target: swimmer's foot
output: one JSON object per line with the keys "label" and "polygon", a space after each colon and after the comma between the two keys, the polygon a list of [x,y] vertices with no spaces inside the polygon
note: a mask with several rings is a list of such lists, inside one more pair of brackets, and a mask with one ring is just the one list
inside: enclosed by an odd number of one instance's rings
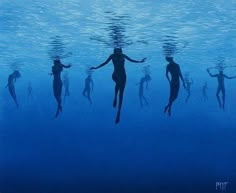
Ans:
{"label": "swimmer's foot", "polygon": [[225,110],[225,107],[223,103],[222,108],[222,110]]}
{"label": "swimmer's foot", "polygon": [[57,109],[57,111],[55,115],[55,118],[57,118],[59,114],[59,109]]}
{"label": "swimmer's foot", "polygon": [[120,121],[120,112],[118,112],[116,117],[115,124],[118,124]]}
{"label": "swimmer's foot", "polygon": [[169,105],[167,105],[164,109],[164,113],[166,113],[169,108]]}
{"label": "swimmer's foot", "polygon": [[169,107],[168,112],[168,116],[171,116],[171,109]]}

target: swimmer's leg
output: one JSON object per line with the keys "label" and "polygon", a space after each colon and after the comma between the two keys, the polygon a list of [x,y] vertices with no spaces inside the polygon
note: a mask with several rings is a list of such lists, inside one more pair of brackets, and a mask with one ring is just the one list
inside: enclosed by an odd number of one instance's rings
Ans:
{"label": "swimmer's leg", "polygon": [[142,109],[143,105],[142,96],[140,94],[139,96],[140,106]]}
{"label": "swimmer's leg", "polygon": [[56,117],[58,116],[60,112],[62,112],[61,97],[62,86],[62,82],[57,82],[57,85],[55,81],[54,86],[54,95],[56,99],[58,105],[57,106],[57,110],[55,116]]}
{"label": "swimmer's leg", "polygon": [[222,105],[221,102],[219,95],[219,94],[221,90],[221,88],[219,86],[216,93],[216,96],[218,101],[220,109]]}
{"label": "swimmer's leg", "polygon": [[87,95],[88,101],[89,99],[90,104],[92,104],[92,101],[90,95],[90,90],[88,90]]}
{"label": "swimmer's leg", "polygon": [[16,96],[15,89],[14,87],[8,87],[10,94],[12,97],[17,107],[18,108],[19,108],[19,104],[18,104]]}
{"label": "swimmer's leg", "polygon": [[222,91],[222,102],[223,100],[222,108],[224,111],[225,103],[225,88],[223,88]]}
{"label": "swimmer's leg", "polygon": [[86,89],[85,87],[82,93],[83,96],[86,97]]}
{"label": "swimmer's leg", "polygon": [[115,83],[115,91],[113,103],[113,104],[114,109],[117,105],[117,96],[120,89],[120,82],[117,77],[117,75],[116,77],[113,73],[112,78]]}
{"label": "swimmer's leg", "polygon": [[120,121],[121,107],[122,109],[123,98],[125,86],[125,81],[120,88],[119,95],[119,103],[118,110],[115,123],[118,124]]}
{"label": "swimmer's leg", "polygon": [[188,90],[187,98],[186,96],[185,103],[187,103],[190,97],[190,92]]}
{"label": "swimmer's leg", "polygon": [[174,84],[172,85],[171,86],[171,92],[169,100],[168,109],[167,108],[168,112],[167,110],[169,116],[171,116],[172,105],[175,100],[177,99],[179,90],[179,84]]}
{"label": "swimmer's leg", "polygon": [[149,104],[145,96],[142,96],[142,97],[144,100],[146,105],[148,106]]}

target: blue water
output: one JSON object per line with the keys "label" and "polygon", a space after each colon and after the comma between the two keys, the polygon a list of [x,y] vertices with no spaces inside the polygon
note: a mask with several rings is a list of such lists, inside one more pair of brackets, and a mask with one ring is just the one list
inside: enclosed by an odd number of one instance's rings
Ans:
{"label": "blue water", "polygon": [[[42,0],[38,1],[20,0],[0,0],[0,7],[0,126],[0,193],[69,193],[73,192],[90,193],[102,192],[107,193],[135,192],[156,193],[203,193],[220,192],[216,187],[216,182],[228,182],[225,192],[236,193],[236,130],[235,115],[236,79],[225,80],[226,94],[225,110],[219,109],[216,97],[217,80],[207,75],[206,68],[218,65],[229,66],[235,65],[236,59],[236,8],[236,2],[232,0],[201,1],[197,0],[176,1],[172,0],[152,0],[148,1],[134,0],[100,0],[76,0]],[[146,62],[142,64],[126,62],[127,81],[120,123],[114,124],[116,111],[112,106],[114,83],[111,77],[113,70],[112,63],[93,72],[94,90],[91,94],[92,105],[81,95],[88,68],[103,63],[113,51],[113,46],[121,46],[125,54],[134,59],[140,60],[146,56]],[[190,100],[185,104],[187,94],[181,85],[178,98],[174,103],[171,118],[162,112],[169,98],[169,85],[165,76],[166,64],[165,57],[169,53],[181,67],[183,75],[193,79]],[[55,119],[56,104],[52,89],[52,77],[47,74],[51,72],[53,55],[60,55],[64,64],[72,63],[72,68],[63,70],[62,77],[67,73],[70,81],[70,95],[63,102],[63,112]],[[144,75],[144,67],[148,68],[151,78],[148,89],[144,93],[149,102],[149,106],[140,107],[137,84]],[[15,84],[18,101],[20,106],[18,110],[5,87],[9,74],[18,69],[22,75]],[[202,88],[206,81],[208,85],[208,101],[203,101]],[[236,67],[225,68],[224,73],[230,76],[236,76]],[[32,98],[27,99],[27,87],[30,81],[32,85]]]}

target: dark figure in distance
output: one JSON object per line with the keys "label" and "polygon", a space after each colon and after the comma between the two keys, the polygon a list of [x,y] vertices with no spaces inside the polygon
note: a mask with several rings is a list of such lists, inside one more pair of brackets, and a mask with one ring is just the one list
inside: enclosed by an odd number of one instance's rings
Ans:
{"label": "dark figure in distance", "polygon": [[70,63],[69,65],[66,65],[62,64],[59,58],[56,58],[54,61],[54,65],[52,67],[52,71],[51,76],[52,74],[54,78],[53,81],[53,88],[54,96],[57,102],[57,110],[55,116],[56,118],[59,114],[59,112],[62,112],[61,98],[62,86],[61,73],[64,67],[65,68],[69,68],[71,67]]}
{"label": "dark figure in distance", "polygon": [[21,75],[19,71],[17,70],[16,70],[11,74],[9,75],[8,80],[8,84],[5,86],[8,87],[9,92],[13,99],[18,109],[19,105],[17,101],[17,97],[16,96],[14,83],[15,83],[17,78],[20,78]]}
{"label": "dark figure in distance", "polygon": [[[212,77],[216,77],[218,81],[218,86],[217,90],[216,95],[219,105],[219,107],[223,109],[224,111],[225,103],[225,89],[224,80],[225,78],[230,79],[236,78],[236,76],[232,77],[230,77],[226,75],[223,73],[223,69],[220,69],[218,74],[212,74],[210,71],[211,68],[208,68],[207,70],[208,74]],[[219,95],[221,91],[222,95],[222,103]]]}
{"label": "dark figure in distance", "polygon": [[130,58],[126,55],[122,53],[122,48],[114,48],[114,53],[109,56],[107,60],[103,63],[96,67],[91,67],[91,69],[97,69],[107,64],[112,60],[114,68],[114,71],[112,75],[112,78],[115,83],[115,92],[113,104],[113,108],[117,106],[117,96],[119,92],[119,102],[118,109],[115,122],[116,124],[120,122],[120,116],[123,99],[123,96],[126,83],[126,73],[124,65],[125,63],[125,59],[126,59],[131,62],[137,63],[141,63],[145,62],[146,58],[144,58],[141,60],[140,61],[134,60]]}
{"label": "dark figure in distance", "polygon": [[28,84],[27,91],[28,95],[27,93],[27,100],[28,102],[31,97],[32,99],[32,86],[30,81]]}
{"label": "dark figure in distance", "polygon": [[144,95],[144,83],[146,83],[146,89],[148,89],[148,84],[150,80],[151,82],[151,78],[149,74],[146,74],[145,76],[141,78],[139,84],[138,82],[139,88],[139,94],[140,106],[143,107],[143,100],[148,107],[148,103],[149,104],[145,96]]}
{"label": "dark figure in distance", "polygon": [[69,79],[68,74],[64,74],[63,79],[64,93],[64,101],[65,103],[65,98],[68,96],[70,96],[69,85],[70,81],[69,83]]}
{"label": "dark figure in distance", "polygon": [[187,96],[185,100],[185,103],[187,103],[191,95],[191,85],[193,84],[193,80],[191,78],[191,81],[188,77],[187,79],[186,77],[185,82],[187,94]]}
{"label": "dark figure in distance", "polygon": [[[185,84],[181,71],[180,66],[176,63],[174,62],[173,57],[166,57],[166,59],[169,63],[166,68],[166,76],[170,84],[170,92],[169,101],[167,105],[165,107],[164,111],[165,113],[168,112],[168,115],[171,116],[171,110],[173,102],[177,99],[179,91],[180,86],[180,82],[179,79],[181,79],[183,83],[184,88],[185,88]],[[169,77],[169,76],[169,72],[171,76],[171,81]]]}
{"label": "dark figure in distance", "polygon": [[205,101],[209,100],[208,99],[207,92],[208,87],[207,82],[205,82],[202,88],[202,92],[204,100]]}
{"label": "dark figure in distance", "polygon": [[82,95],[83,93],[83,96],[87,98],[89,101],[91,105],[92,103],[92,101],[90,96],[91,90],[93,91],[94,84],[90,74],[89,74],[85,80],[85,85]]}

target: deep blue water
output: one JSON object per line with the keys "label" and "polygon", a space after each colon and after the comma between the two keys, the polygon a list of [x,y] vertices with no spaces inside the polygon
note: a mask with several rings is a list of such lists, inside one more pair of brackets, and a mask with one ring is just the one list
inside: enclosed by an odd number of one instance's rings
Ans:
{"label": "deep blue water", "polygon": [[[223,72],[229,76],[236,76],[235,64],[236,60],[235,44],[236,40],[236,2],[232,0],[201,1],[188,0],[184,1],[164,0],[143,1],[139,0],[126,1],[122,0],[88,0],[34,1],[0,0],[0,7],[0,118],[0,193],[70,193],[74,192],[89,193],[101,192],[106,193],[136,192],[155,193],[203,193],[220,192],[217,182],[228,182],[225,192],[236,193],[236,125],[235,121],[236,111],[236,79],[225,80],[226,96],[225,110],[220,109],[216,98],[217,80],[209,76],[205,68],[219,66],[227,67]],[[115,124],[116,109],[112,107],[114,92],[114,83],[112,79],[113,66],[111,62],[102,68],[92,72],[94,89],[91,94],[92,106],[82,94],[89,67],[99,65],[107,59],[115,46],[122,47],[125,54],[137,60],[147,57],[146,63],[137,64],[126,61],[127,84],[126,85],[120,124]],[[181,67],[184,78],[193,79],[189,101],[185,103],[187,93],[181,85],[179,95],[173,105],[172,116],[168,117],[163,111],[169,96],[169,85],[165,76],[167,63],[164,58],[170,54]],[[54,55],[59,55],[63,64],[72,63],[72,68],[63,70],[62,79],[66,73],[70,81],[70,95],[64,99],[64,86],[62,94],[63,111],[55,120],[56,102],[53,96],[51,70],[53,63],[52,59]],[[144,74],[145,67],[152,78],[147,89],[144,89],[144,93],[150,105],[141,108],[139,98],[139,83]],[[8,76],[15,70],[19,70],[22,76],[14,82],[19,106],[18,110],[6,87]],[[208,100],[204,101],[201,89],[206,81],[208,86]],[[30,81],[32,88],[32,97],[27,100],[27,88]],[[218,73],[215,68],[211,73]]]}

